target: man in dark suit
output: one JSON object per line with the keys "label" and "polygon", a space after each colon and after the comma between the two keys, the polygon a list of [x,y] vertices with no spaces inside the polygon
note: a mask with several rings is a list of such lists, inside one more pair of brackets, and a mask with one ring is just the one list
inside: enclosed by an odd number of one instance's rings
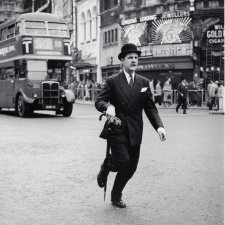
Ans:
{"label": "man in dark suit", "polygon": [[183,114],[186,114],[187,106],[187,101],[188,89],[186,83],[186,79],[185,77],[181,77],[181,82],[178,86],[177,90],[178,98],[178,103],[176,107],[176,112],[178,113],[179,108],[182,104],[183,111]]}
{"label": "man in dark suit", "polygon": [[123,67],[123,71],[117,74],[107,78],[104,88],[96,100],[95,105],[96,109],[109,115],[118,117],[122,121],[121,126],[111,126],[110,136],[108,136],[106,130],[106,124],[100,137],[107,139],[111,150],[111,155],[109,160],[106,158],[103,163],[97,177],[98,185],[104,188],[109,171],[117,172],[111,194],[112,205],[121,208],[125,208],[126,204],[121,199],[123,190],[127,182],[133,175],[136,170],[139,159],[141,140],[142,142],[143,122],[142,116],[143,108],[152,125],[159,135],[161,141],[165,141],[165,129],[163,128],[163,124],[160,118],[156,107],[152,99],[152,94],[149,87],[149,80],[135,73],[135,71],[138,65],[138,58],[141,53],[134,44],[125,44],[121,49],[121,53],[117,56],[121,62]]}

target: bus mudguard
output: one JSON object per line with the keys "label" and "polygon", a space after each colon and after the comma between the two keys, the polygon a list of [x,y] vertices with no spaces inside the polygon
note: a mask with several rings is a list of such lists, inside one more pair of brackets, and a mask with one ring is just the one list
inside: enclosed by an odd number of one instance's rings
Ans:
{"label": "bus mudguard", "polygon": [[35,99],[29,97],[24,93],[22,89],[20,89],[20,92],[23,96],[25,102],[30,104],[34,103]]}
{"label": "bus mudguard", "polygon": [[74,103],[75,101],[75,96],[73,92],[74,91],[68,90],[64,90],[66,96],[67,102]]}

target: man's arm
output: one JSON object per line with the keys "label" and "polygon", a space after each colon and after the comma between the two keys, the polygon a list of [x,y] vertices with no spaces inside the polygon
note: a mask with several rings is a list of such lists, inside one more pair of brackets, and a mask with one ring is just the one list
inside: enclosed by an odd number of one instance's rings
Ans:
{"label": "man's arm", "polygon": [[158,111],[152,99],[151,95],[151,91],[149,90],[147,90],[147,95],[145,104],[144,109],[145,113],[149,120],[152,125],[159,135],[160,140],[162,141],[166,140],[166,136],[165,138],[166,133],[161,119],[158,113]]}
{"label": "man's arm", "polygon": [[107,79],[105,84],[101,92],[97,98],[95,102],[95,106],[98,111],[102,112],[106,111],[105,112],[110,115],[115,116],[115,110],[114,106],[110,103],[112,96],[112,90],[111,85],[109,79]]}

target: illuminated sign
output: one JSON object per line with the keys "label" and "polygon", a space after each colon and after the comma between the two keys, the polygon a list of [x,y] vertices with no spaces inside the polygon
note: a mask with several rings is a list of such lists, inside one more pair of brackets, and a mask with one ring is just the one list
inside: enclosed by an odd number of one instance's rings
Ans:
{"label": "illuminated sign", "polygon": [[192,55],[193,51],[192,46],[189,42],[188,44],[179,44],[161,45],[153,45],[151,46],[152,56],[156,57],[160,57],[177,56],[188,56]]}
{"label": "illuminated sign", "polygon": [[122,20],[121,22],[122,28],[122,32],[121,37],[124,44],[129,42],[134,44],[138,46],[145,46],[150,43],[157,44],[171,44],[188,42],[192,41],[192,37],[191,22],[191,18],[187,16],[189,16],[189,12],[185,11],[177,11],[173,12],[167,13],[161,15],[161,17],[157,15],[149,15],[138,18],[134,18],[127,20]]}
{"label": "illuminated sign", "polygon": [[166,44],[171,43],[180,43],[184,41],[190,40],[191,36],[190,24],[191,18],[187,17],[183,18],[169,19],[165,19],[157,20],[153,22],[153,38],[155,43]]}
{"label": "illuminated sign", "polygon": [[10,46],[8,46],[6,47],[0,48],[0,56],[5,56],[9,53],[15,51],[16,51],[16,49],[14,45]]}
{"label": "illuminated sign", "polygon": [[130,25],[123,27],[123,31],[122,38],[123,42],[132,43],[138,46],[141,46],[141,43],[140,39],[143,34],[144,34],[146,30],[147,24],[146,22],[142,23],[139,23]]}
{"label": "illuminated sign", "polygon": [[213,29],[209,30],[207,30],[206,35],[209,45],[210,44],[224,43],[224,25],[218,24],[213,26]]}

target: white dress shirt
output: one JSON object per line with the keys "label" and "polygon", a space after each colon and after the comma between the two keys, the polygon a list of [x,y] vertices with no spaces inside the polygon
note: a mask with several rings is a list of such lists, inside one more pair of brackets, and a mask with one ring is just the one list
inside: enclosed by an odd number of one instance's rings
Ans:
{"label": "white dress shirt", "polygon": [[129,75],[124,69],[124,73],[126,77],[128,83],[129,85],[131,77],[132,75],[132,77],[134,83],[134,79],[135,73],[133,72],[131,76],[130,77],[130,73]]}

